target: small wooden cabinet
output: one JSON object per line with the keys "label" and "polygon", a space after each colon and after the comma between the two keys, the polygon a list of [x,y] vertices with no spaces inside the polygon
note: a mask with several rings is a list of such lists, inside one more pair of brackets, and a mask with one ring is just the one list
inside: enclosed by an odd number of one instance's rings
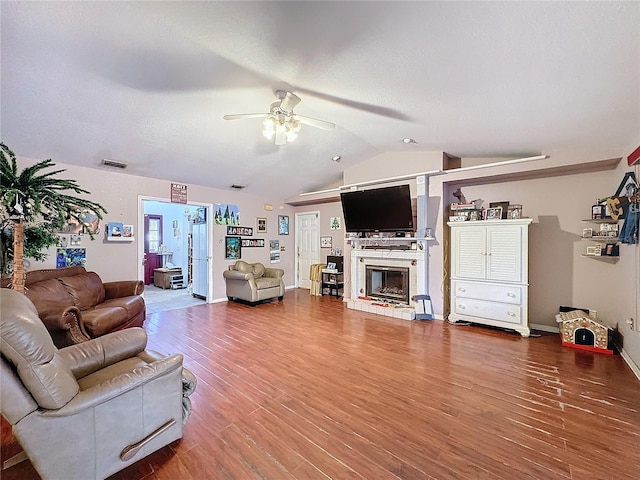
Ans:
{"label": "small wooden cabinet", "polygon": [[175,289],[184,287],[184,279],[181,268],[159,268],[154,270],[154,286],[165,289]]}
{"label": "small wooden cabinet", "polygon": [[531,333],[528,324],[528,229],[531,219],[519,219],[517,220],[495,220],[456,222],[448,222],[451,229],[451,290],[450,297],[451,309],[449,321],[465,321],[516,330],[525,338]]}
{"label": "small wooden cabinet", "polygon": [[324,297],[325,293],[325,289],[327,290],[329,295],[334,295],[337,299],[341,296],[340,292],[344,287],[344,274],[342,271],[323,269],[322,274],[321,289],[321,293]]}

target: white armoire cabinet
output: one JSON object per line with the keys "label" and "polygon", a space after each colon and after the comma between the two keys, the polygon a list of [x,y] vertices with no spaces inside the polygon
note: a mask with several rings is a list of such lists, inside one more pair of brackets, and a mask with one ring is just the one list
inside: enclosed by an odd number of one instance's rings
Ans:
{"label": "white armoire cabinet", "polygon": [[450,311],[449,318],[450,322],[465,321],[516,330],[524,337],[528,337],[530,332],[528,324],[528,227],[533,219],[515,219],[513,220],[496,220],[453,222],[447,223],[451,229],[451,268]]}

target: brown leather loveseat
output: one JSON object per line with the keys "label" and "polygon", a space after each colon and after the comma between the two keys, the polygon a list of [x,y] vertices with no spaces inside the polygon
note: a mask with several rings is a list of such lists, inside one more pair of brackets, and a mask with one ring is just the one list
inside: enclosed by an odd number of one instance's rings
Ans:
{"label": "brown leather loveseat", "polygon": [[83,342],[116,331],[132,327],[142,327],[146,316],[146,309],[143,297],[144,283],[138,280],[103,282],[96,272],[88,272],[81,265],[56,269],[35,270],[27,272],[25,284],[27,296],[35,306],[40,318],[49,331],[55,344],[59,348]]}

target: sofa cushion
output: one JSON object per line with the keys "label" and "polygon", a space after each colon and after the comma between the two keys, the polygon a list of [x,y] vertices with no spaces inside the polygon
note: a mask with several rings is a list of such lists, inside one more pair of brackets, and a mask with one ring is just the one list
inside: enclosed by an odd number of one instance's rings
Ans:
{"label": "sofa cushion", "polygon": [[264,276],[265,272],[265,267],[260,263],[256,263],[254,264],[253,265],[253,273],[255,278],[259,278]]}
{"label": "sofa cushion", "polygon": [[96,305],[96,309],[106,308],[121,307],[127,311],[129,317],[132,318],[141,313],[145,308],[145,303],[143,297],[139,296],[127,296],[129,297],[124,297],[109,299],[100,304]]}
{"label": "sofa cushion", "polygon": [[82,311],[93,307],[101,303],[105,300],[105,292],[103,284],[99,276],[94,272],[86,272],[81,274],[60,278],[59,280],[64,286],[68,293],[72,296],[76,306]]}
{"label": "sofa cushion", "polygon": [[0,318],[0,330],[1,334],[0,351],[9,361],[15,365],[20,378],[38,404],[43,408],[52,409],[60,408],[70,401],[79,391],[79,387],[70,369],[61,359],[51,337],[41,321],[28,298],[23,295],[12,290],[0,289],[0,294],[2,306],[2,314]]}
{"label": "sofa cushion", "polygon": [[278,278],[268,277],[263,277],[255,279],[256,287],[259,290],[266,289],[264,288],[280,287],[281,282]]}
{"label": "sofa cushion", "polygon": [[26,288],[26,295],[36,308],[39,316],[43,321],[47,321],[48,319],[57,320],[63,311],[70,307],[74,306],[74,299],[66,290],[59,280],[53,278],[48,280],[44,280],[30,285]]}
{"label": "sofa cushion", "polygon": [[99,307],[82,311],[83,324],[89,335],[93,338],[98,337],[118,329],[130,319],[126,309],[119,306],[111,307]]}
{"label": "sofa cushion", "polygon": [[246,262],[241,260],[237,261],[234,266],[234,269],[242,273],[253,273],[253,267]]}

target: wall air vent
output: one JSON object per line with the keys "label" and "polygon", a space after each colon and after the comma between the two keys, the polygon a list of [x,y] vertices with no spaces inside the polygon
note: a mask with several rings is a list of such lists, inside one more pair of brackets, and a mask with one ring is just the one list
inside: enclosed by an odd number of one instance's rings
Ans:
{"label": "wall air vent", "polygon": [[102,165],[110,167],[123,169],[127,168],[128,164],[108,159],[103,159],[102,161]]}
{"label": "wall air vent", "polygon": [[245,188],[247,186],[243,185],[233,184],[230,187],[230,188],[240,190]]}

